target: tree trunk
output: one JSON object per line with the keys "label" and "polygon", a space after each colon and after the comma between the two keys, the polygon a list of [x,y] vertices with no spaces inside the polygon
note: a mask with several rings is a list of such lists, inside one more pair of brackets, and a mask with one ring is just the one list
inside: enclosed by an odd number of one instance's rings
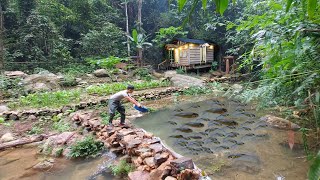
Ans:
{"label": "tree trunk", "polygon": [[142,48],[138,48],[138,66],[141,67],[143,66],[143,59],[142,61],[143,57],[142,58],[143,55],[143,51],[142,53],[143,49]]}
{"label": "tree trunk", "polygon": [[10,148],[22,145],[33,143],[33,142],[37,142],[42,141],[45,137],[42,135],[38,135],[30,138],[24,138],[8,142],[0,144],[0,150],[7,149],[5,148]]}
{"label": "tree trunk", "polygon": [[[126,0],[125,5],[125,9],[126,23],[126,30],[127,36],[129,36],[129,26],[128,11],[128,3]],[[130,41],[129,37],[127,37],[127,45],[128,57],[130,57]]]}
{"label": "tree trunk", "polygon": [[142,1],[144,0],[138,0],[138,26],[137,26],[140,33],[142,30]]}
{"label": "tree trunk", "polygon": [[4,19],[3,15],[2,6],[0,2],[0,74],[2,74],[4,70],[4,37],[3,39],[4,33]]}

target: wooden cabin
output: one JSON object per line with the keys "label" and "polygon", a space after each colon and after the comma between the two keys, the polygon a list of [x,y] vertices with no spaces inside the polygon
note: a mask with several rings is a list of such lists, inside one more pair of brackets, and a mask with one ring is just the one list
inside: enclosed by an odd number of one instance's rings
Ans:
{"label": "wooden cabin", "polygon": [[216,45],[212,43],[204,41],[205,40],[190,39],[182,38],[176,38],[171,44],[167,44],[165,47],[168,52],[168,59],[170,62],[170,67],[179,67],[185,69],[185,70],[190,69],[197,69],[211,67],[213,60],[214,62],[215,47]]}

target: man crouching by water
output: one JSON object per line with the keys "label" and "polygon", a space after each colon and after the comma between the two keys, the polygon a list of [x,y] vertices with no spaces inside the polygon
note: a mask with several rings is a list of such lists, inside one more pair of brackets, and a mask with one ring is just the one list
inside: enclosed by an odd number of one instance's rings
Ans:
{"label": "man crouching by water", "polygon": [[112,126],[112,122],[116,112],[116,110],[120,113],[121,117],[120,125],[125,125],[125,109],[123,105],[122,105],[120,101],[125,98],[126,99],[130,101],[132,103],[139,107],[141,107],[141,104],[136,101],[131,95],[132,94],[134,90],[134,86],[130,85],[128,85],[126,90],[121,91],[115,94],[110,97],[108,105],[109,109],[109,126]]}

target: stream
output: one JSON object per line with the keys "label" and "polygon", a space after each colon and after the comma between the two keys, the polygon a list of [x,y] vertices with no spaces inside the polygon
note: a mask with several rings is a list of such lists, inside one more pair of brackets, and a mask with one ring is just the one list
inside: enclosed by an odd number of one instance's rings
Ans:
{"label": "stream", "polygon": [[[157,112],[149,114],[135,120],[134,124],[148,131],[161,138],[167,146],[183,156],[191,157],[199,168],[203,170],[213,179],[223,180],[226,179],[248,180],[259,179],[275,179],[280,180],[285,179],[306,180],[309,165],[304,157],[303,147],[297,143],[291,151],[287,142],[288,136],[288,132],[283,130],[276,129],[269,127],[265,121],[260,120],[260,117],[268,113],[254,110],[249,106],[234,100],[228,100],[221,98],[216,98],[208,100],[201,100],[201,98],[194,98],[193,103],[178,103],[174,107],[161,110]],[[296,133],[296,139],[300,135]]]}
{"label": "stream", "polygon": [[8,150],[0,152],[0,180],[14,180],[18,179],[35,180],[62,180],[66,179],[71,180],[97,180],[101,179],[116,180],[120,180],[113,176],[110,172],[107,167],[116,157],[114,154],[109,153],[105,153],[101,156],[93,159],[81,160],[69,160],[62,158],[55,159],[54,165],[50,169],[46,170],[36,170],[32,168],[35,165],[45,157],[37,153],[38,149],[36,146],[31,148],[20,148]]}

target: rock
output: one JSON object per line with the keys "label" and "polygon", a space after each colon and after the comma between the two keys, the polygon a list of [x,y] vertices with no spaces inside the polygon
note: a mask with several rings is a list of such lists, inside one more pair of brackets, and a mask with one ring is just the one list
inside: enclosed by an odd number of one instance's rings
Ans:
{"label": "rock", "polygon": [[108,70],[103,69],[99,69],[93,72],[93,74],[97,77],[109,77],[109,75],[107,71]]}
{"label": "rock", "polygon": [[155,143],[157,144],[152,144],[148,147],[152,149],[154,153],[157,153],[162,152],[163,148],[163,146],[159,143]]}
{"label": "rock", "polygon": [[133,163],[136,167],[141,166],[142,162],[143,164],[143,159],[140,157],[133,157],[132,160]]}
{"label": "rock", "polygon": [[242,86],[238,84],[233,84],[235,85],[232,85],[233,90],[235,93],[239,93],[243,90],[243,86]]}
{"label": "rock", "polygon": [[163,171],[161,170],[155,169],[151,171],[150,174],[150,180],[162,180],[163,178],[162,179]]}
{"label": "rock", "polygon": [[184,170],[179,174],[177,178],[180,180],[199,180],[200,178],[200,173],[194,171],[194,170],[193,170],[188,169]]}
{"label": "rock", "polygon": [[214,71],[210,73],[212,74],[210,75],[213,75],[215,77],[221,77],[225,74],[223,72],[219,71]]}
{"label": "rock", "polygon": [[300,128],[300,126],[296,124],[291,122],[288,120],[271,115],[267,115],[261,118],[261,120],[263,120],[267,122],[270,126],[275,127],[280,129],[291,130],[289,129],[294,130],[299,130]]}
{"label": "rock", "polygon": [[18,116],[17,112],[12,112],[9,116],[9,120],[14,120],[15,121],[19,120],[19,116]]}
{"label": "rock", "polygon": [[1,105],[0,108],[0,114],[6,112],[10,110],[7,106],[3,105]]}
{"label": "rock", "polygon": [[191,158],[183,157],[181,158],[179,158],[172,161],[170,163],[174,169],[180,171],[180,170],[189,169],[194,169],[194,165],[192,160]]}
{"label": "rock", "polygon": [[40,162],[34,166],[33,165],[33,169],[39,170],[43,171],[41,170],[47,170],[53,167],[54,163],[54,159],[47,159],[45,160],[41,162]]}
{"label": "rock", "polygon": [[139,156],[143,159],[145,159],[145,158],[153,156],[153,153],[151,152],[145,152],[143,153]]}
{"label": "rock", "polygon": [[133,171],[135,172],[130,172],[128,175],[128,179],[131,180],[149,180],[150,178],[150,173],[145,171]]}
{"label": "rock", "polygon": [[169,156],[169,153],[165,152],[161,153],[162,154],[158,153],[157,153],[154,158],[156,162],[156,166],[157,164],[158,166],[167,160]]}
{"label": "rock", "polygon": [[111,148],[110,151],[111,152],[118,155],[123,153],[124,148],[122,147],[119,147],[115,148]]}
{"label": "rock", "polygon": [[152,168],[155,168],[156,166],[156,162],[154,157],[147,157],[149,158],[145,158],[143,162],[144,164]]}
{"label": "rock", "polygon": [[4,72],[5,76],[6,76],[10,78],[24,78],[28,75],[27,74],[21,71],[6,71]]}
{"label": "rock", "polygon": [[164,179],[167,180],[177,180],[177,179],[171,176],[168,176]]}
{"label": "rock", "polygon": [[15,139],[12,133],[7,133],[3,135],[2,134],[0,141],[0,142],[4,143],[5,142],[9,142],[15,140]]}
{"label": "rock", "polygon": [[59,78],[53,74],[44,75],[38,74],[34,74],[27,77],[23,80],[23,84],[25,84],[25,88],[27,92],[32,93],[40,91],[46,91],[59,89]]}
{"label": "rock", "polygon": [[180,112],[182,113],[178,113],[173,116],[176,116],[184,118],[194,118],[200,116],[196,113],[190,112]]}
{"label": "rock", "polygon": [[177,74],[175,71],[166,71],[164,76],[165,78],[169,78],[171,82],[172,82],[175,87],[192,87],[190,86],[203,87],[204,85],[204,84],[203,80],[193,77],[186,75]]}
{"label": "rock", "polygon": [[119,63],[114,66],[118,69],[122,69],[122,70],[126,69],[127,65],[126,63]]}
{"label": "rock", "polygon": [[27,121],[32,121],[30,122],[35,121],[37,120],[37,117],[34,115],[30,115],[29,117],[28,115]]}

